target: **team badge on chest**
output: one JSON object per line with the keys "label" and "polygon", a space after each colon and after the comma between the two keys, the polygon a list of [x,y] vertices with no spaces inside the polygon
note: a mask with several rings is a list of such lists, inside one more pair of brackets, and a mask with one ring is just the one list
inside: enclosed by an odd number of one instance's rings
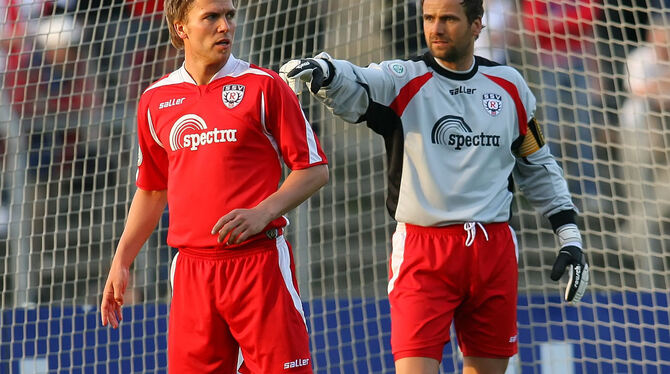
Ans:
{"label": "team badge on chest", "polygon": [[482,98],[484,107],[489,114],[494,117],[500,114],[502,107],[502,99],[501,95],[493,93],[485,93]]}
{"label": "team badge on chest", "polygon": [[245,89],[244,85],[231,84],[229,85],[225,85],[222,90],[222,100],[224,104],[225,104],[227,108],[231,109],[237,106],[242,100],[244,96]]}

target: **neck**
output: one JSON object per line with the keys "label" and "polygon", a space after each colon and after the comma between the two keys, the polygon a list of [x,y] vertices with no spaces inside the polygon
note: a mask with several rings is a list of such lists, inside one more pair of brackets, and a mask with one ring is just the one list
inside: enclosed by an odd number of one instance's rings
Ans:
{"label": "neck", "polygon": [[436,62],[445,69],[457,72],[462,72],[469,71],[473,67],[474,63],[474,55],[471,54],[463,58],[458,61],[448,61],[434,57]]}
{"label": "neck", "polygon": [[192,59],[185,58],[184,66],[189,75],[193,78],[197,85],[204,85],[208,84],[214,75],[225,65],[229,58],[222,62],[218,62],[214,64],[207,64],[201,63]]}

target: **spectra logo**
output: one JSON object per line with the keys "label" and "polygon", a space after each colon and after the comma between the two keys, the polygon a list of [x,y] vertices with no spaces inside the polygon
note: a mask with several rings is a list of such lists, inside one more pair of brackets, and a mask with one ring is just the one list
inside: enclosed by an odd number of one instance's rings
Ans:
{"label": "spectra logo", "polygon": [[231,129],[224,129],[222,130],[215,128],[209,131],[202,131],[207,130],[207,126],[204,120],[200,117],[194,114],[188,114],[179,118],[172,127],[170,134],[170,148],[174,151],[184,148],[195,151],[201,146],[217,143],[232,142],[237,142],[236,136],[237,130]]}
{"label": "spectra logo", "polygon": [[434,144],[439,144],[453,146],[455,150],[460,150],[464,147],[486,147],[491,146],[500,147],[500,135],[487,135],[482,132],[478,135],[472,135],[472,129],[461,116],[447,115],[438,120],[434,125],[431,132],[431,142]]}

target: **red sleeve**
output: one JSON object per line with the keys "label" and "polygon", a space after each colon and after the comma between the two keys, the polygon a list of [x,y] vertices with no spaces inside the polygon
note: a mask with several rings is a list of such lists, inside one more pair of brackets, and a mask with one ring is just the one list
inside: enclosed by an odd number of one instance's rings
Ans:
{"label": "red sleeve", "polygon": [[138,171],[136,184],[138,188],[145,190],[167,190],[168,161],[166,151],[157,141],[152,133],[156,135],[155,126],[155,121],[152,120],[148,105],[149,101],[145,93],[140,100],[137,117],[139,150],[138,151]]}
{"label": "red sleeve", "polygon": [[327,164],[327,159],[313,130],[302,110],[295,94],[284,81],[279,78],[276,73],[272,72],[274,79],[270,80],[267,97],[265,98],[266,124],[268,130],[276,140],[284,162],[291,169],[303,169],[322,164]]}

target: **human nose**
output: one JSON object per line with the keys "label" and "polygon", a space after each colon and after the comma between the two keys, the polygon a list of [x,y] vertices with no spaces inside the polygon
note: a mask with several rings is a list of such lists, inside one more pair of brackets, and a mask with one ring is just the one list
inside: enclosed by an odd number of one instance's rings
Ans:
{"label": "human nose", "polygon": [[217,30],[219,32],[224,33],[228,32],[231,29],[230,22],[232,22],[224,17],[223,17],[219,23]]}

